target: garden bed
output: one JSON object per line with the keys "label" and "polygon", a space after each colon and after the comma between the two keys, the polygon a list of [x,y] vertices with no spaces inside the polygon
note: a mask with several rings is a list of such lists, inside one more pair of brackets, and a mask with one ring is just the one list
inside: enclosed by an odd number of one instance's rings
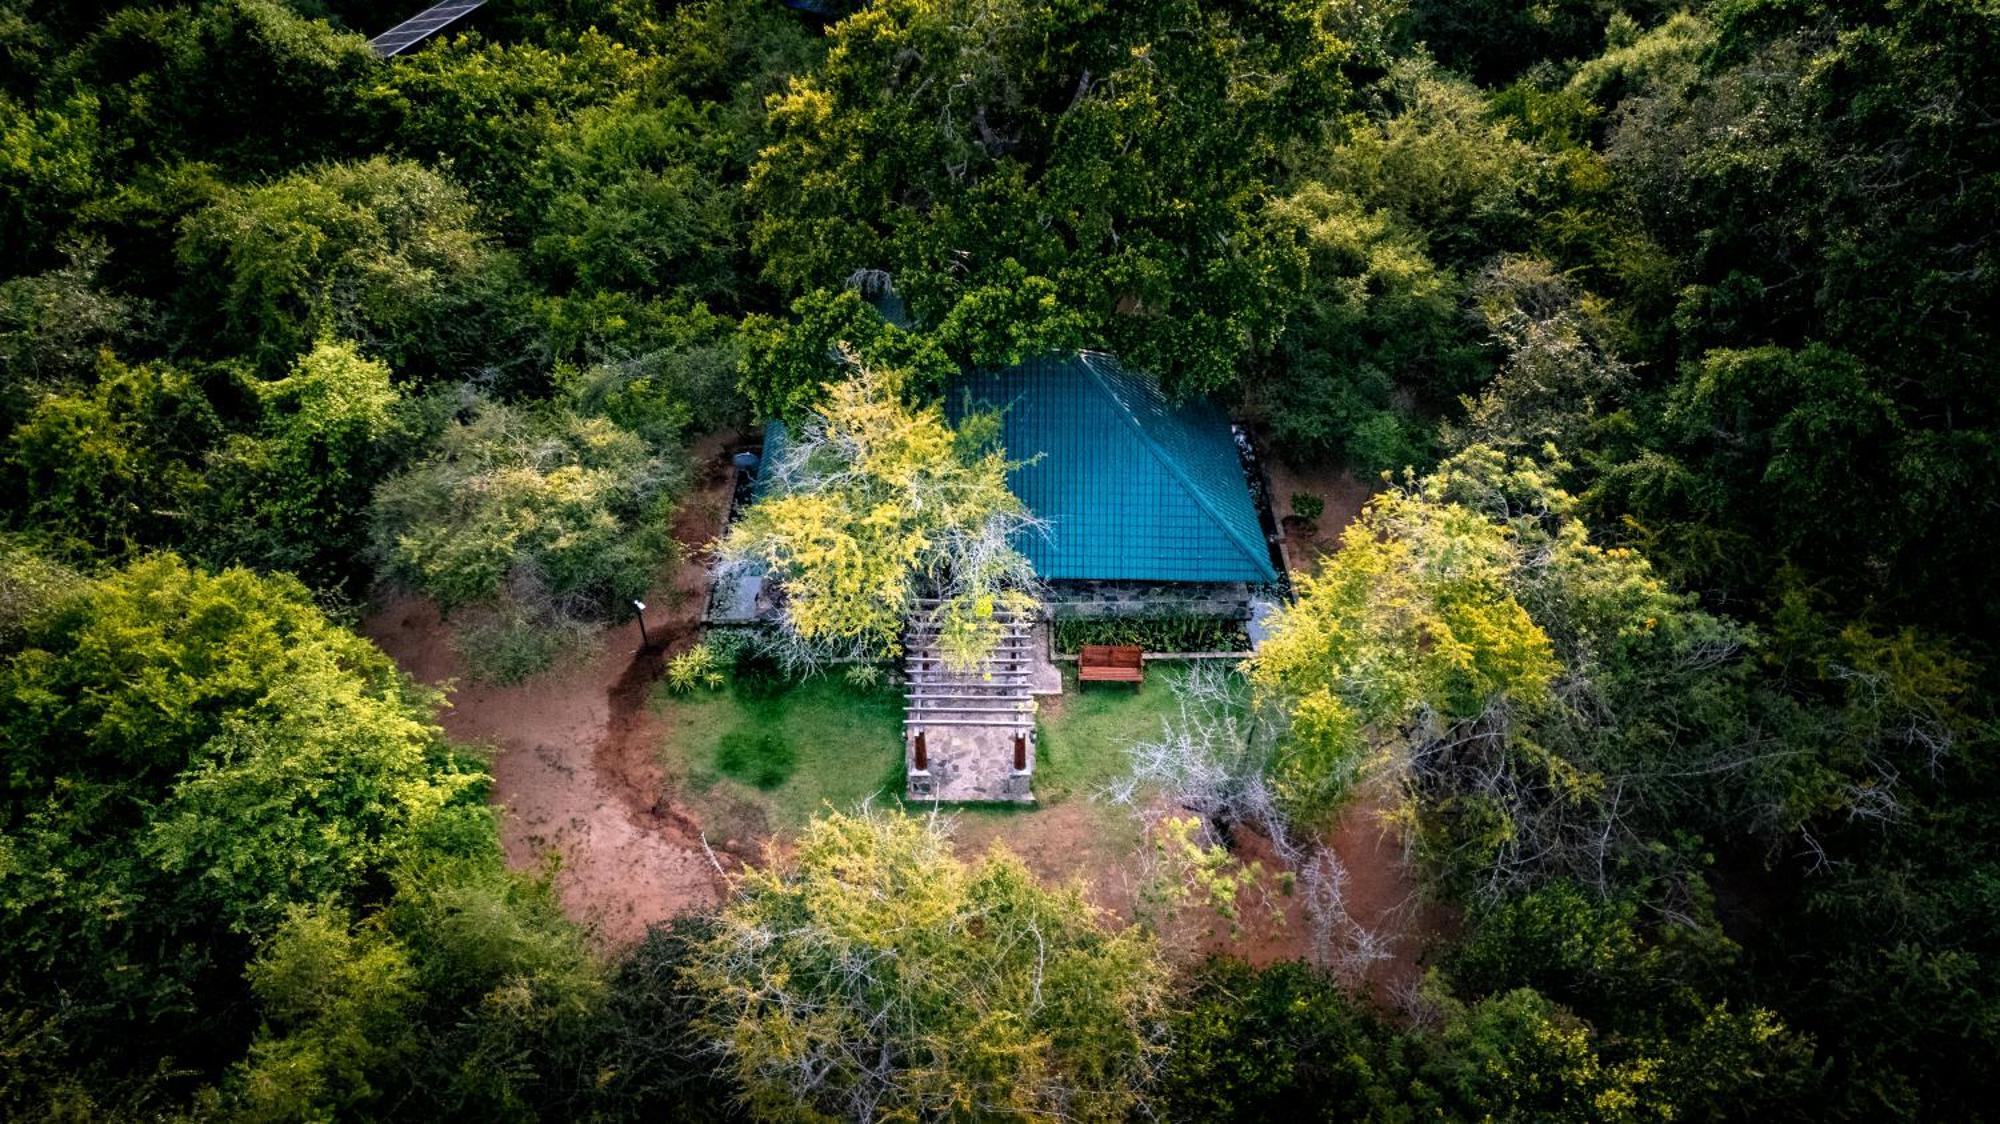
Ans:
{"label": "garden bed", "polygon": [[1151,654],[1248,652],[1250,643],[1245,621],[1238,616],[1159,614],[1110,617],[1056,617],[1053,622],[1054,645],[1058,655],[1074,655],[1085,645],[1134,645]]}

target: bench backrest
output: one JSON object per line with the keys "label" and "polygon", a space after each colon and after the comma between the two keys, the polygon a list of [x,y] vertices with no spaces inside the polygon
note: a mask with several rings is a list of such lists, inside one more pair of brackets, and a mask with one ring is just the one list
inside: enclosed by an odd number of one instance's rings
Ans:
{"label": "bench backrest", "polygon": [[1138,646],[1116,645],[1083,645],[1080,654],[1080,665],[1089,667],[1140,668],[1143,662],[1143,649]]}

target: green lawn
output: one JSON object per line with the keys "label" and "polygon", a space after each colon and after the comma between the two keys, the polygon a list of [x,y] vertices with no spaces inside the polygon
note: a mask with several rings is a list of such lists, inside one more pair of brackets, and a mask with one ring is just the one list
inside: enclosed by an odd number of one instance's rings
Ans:
{"label": "green lawn", "polygon": [[827,805],[848,811],[866,799],[900,791],[902,694],[888,687],[857,688],[835,675],[765,693],[746,694],[734,683],[718,691],[676,696],[662,688],[656,699],[668,731],[662,759],[669,773],[681,780],[682,794],[716,835],[790,833]]}
{"label": "green lawn", "polygon": [[1174,687],[1187,672],[1179,665],[1150,664],[1142,690],[1123,684],[1090,684],[1079,690],[1073,667],[1065,667],[1065,693],[1048,704],[1038,725],[1036,795],[1044,803],[1094,795],[1129,766],[1128,747],[1161,735],[1164,720],[1178,714],[1178,702]]}
{"label": "green lawn", "polygon": [[[898,688],[856,688],[837,675],[749,693],[734,683],[718,691],[676,696],[662,688],[655,701],[668,728],[661,761],[680,786],[680,794],[717,839],[789,834],[826,806],[849,811],[864,800],[899,801],[902,782],[902,694]],[[1066,670],[1066,693],[1047,703],[1038,724],[1036,794],[1042,806],[1092,796],[1127,767],[1127,746],[1160,735],[1163,719],[1178,713],[1174,685],[1186,671],[1174,665],[1153,665],[1143,691],[1119,684],[1094,684],[1078,692],[1073,670]],[[1005,806],[964,808],[968,814],[1032,814],[1032,810]]]}

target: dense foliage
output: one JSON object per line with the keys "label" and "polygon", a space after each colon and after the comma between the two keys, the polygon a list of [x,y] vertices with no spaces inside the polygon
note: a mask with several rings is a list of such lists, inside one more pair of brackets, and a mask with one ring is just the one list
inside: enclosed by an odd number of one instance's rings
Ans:
{"label": "dense foliage", "polygon": [[1052,621],[1053,642],[1057,652],[1074,654],[1087,644],[1136,645],[1151,653],[1226,653],[1247,651],[1249,643],[1243,620],[1237,618],[1184,613],[1152,612],[1104,617],[1059,615]]}
{"label": "dense foliage", "polygon": [[[10,1117],[549,1118],[1026,1111],[1178,1118],[1977,1119],[2000,1041],[2000,780],[1992,768],[2000,681],[1999,487],[2000,13],[1972,0],[1452,0],[1327,4],[1274,0],[830,0],[813,15],[767,0],[502,0],[394,61],[365,46],[416,0],[0,0],[0,1114]],[[833,820],[796,866],[759,874],[730,914],[606,954],[562,916],[548,884],[504,870],[478,763],[442,739],[435,704],[350,630],[343,610],[389,584],[436,600],[479,675],[527,676],[603,626],[660,571],[693,440],[779,417],[796,445],[724,552],[777,572],[798,654],[883,653],[920,596],[944,588],[947,643],[969,657],[1028,586],[990,418],[949,426],[936,391],[951,371],[1083,346],[1223,402],[1276,456],[1389,484],[1287,610],[1252,669],[1254,722],[1207,730],[1215,777],[1299,834],[1335,823],[1355,791],[1391,792],[1426,891],[1454,917],[1422,996],[1390,1016],[1303,968],[1215,967],[1169,984],[1141,953],[1003,859],[965,868],[907,823]],[[1071,966],[1112,958],[1117,989],[1033,990],[1026,932]],[[830,873],[853,869],[936,911],[902,933]],[[824,906],[839,915],[751,957],[744,932]],[[829,1003],[824,1025],[748,1001],[757,980]],[[911,1005],[898,1033],[855,1028],[887,979]],[[1193,644],[1207,624],[1120,624],[1148,647]],[[862,987],[833,966],[917,957]],[[894,1060],[873,1070],[837,1050],[865,1041]]]}
{"label": "dense foliage", "polygon": [[829,390],[826,402],[778,449],[771,449],[759,483],[766,489],[718,546],[724,562],[747,576],[768,575],[784,588],[784,652],[807,665],[828,655],[880,658],[897,654],[906,621],[918,616],[935,628],[946,661],[971,667],[1001,639],[1000,614],[1032,609],[1033,571],[1014,543],[1032,519],[1006,486],[1007,460],[992,443],[993,418],[975,417],[953,427],[937,403],[912,408],[903,398],[907,376],[892,368],[862,368]]}
{"label": "dense foliage", "polygon": [[1164,975],[1151,943],[1131,930],[1110,933],[1079,890],[1044,888],[1017,858],[997,851],[968,866],[955,857],[936,820],[834,815],[813,822],[787,868],[753,872],[690,959],[689,980],[711,1000],[711,1025],[754,1113],[770,1118],[827,1117],[854,1119],[1061,1115],[1094,1122],[1128,1118],[1150,1067]]}
{"label": "dense foliage", "polygon": [[600,417],[581,416],[560,406],[527,409],[477,400],[467,408],[468,419],[448,424],[431,458],[379,486],[372,511],[375,550],[385,579],[425,594],[460,622],[458,637],[474,669],[499,680],[516,679],[548,667],[567,640],[643,595],[671,545],[667,524],[680,470],[641,438]]}

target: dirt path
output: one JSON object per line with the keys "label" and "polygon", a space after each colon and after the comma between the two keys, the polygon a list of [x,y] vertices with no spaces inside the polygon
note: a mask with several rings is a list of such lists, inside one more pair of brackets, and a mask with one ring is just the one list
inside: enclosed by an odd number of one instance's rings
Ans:
{"label": "dirt path", "polygon": [[[647,702],[662,661],[692,641],[707,597],[707,560],[698,551],[722,529],[732,480],[724,434],[700,440],[693,453],[698,481],[675,518],[674,537],[683,545],[682,559],[646,599],[654,649],[643,651],[636,621],[606,630],[595,657],[513,687],[457,684],[441,721],[452,738],[493,747],[494,802],[502,808],[501,839],[511,866],[536,869],[552,851],[561,860],[555,883],[567,913],[591,925],[609,945],[632,943],[654,922],[720,902],[726,888],[693,820],[676,805],[654,752],[664,732]],[[365,621],[361,630],[418,680],[443,686],[464,674],[434,605],[418,597],[391,599]]]}
{"label": "dirt path", "polygon": [[[1294,573],[1317,573],[1322,555],[1338,549],[1341,533],[1356,518],[1376,489],[1371,482],[1358,480],[1345,469],[1322,466],[1298,466],[1272,456],[1264,462],[1270,479],[1274,515],[1283,520],[1283,551],[1288,569]],[[1325,510],[1310,529],[1300,520],[1291,517],[1293,496],[1302,494],[1319,497]]]}
{"label": "dirt path", "polygon": [[1346,808],[1325,841],[1339,859],[1346,875],[1341,899],[1351,921],[1377,938],[1382,958],[1359,970],[1360,981],[1379,1003],[1390,1007],[1402,1003],[1420,983],[1430,950],[1440,947],[1439,935],[1452,921],[1440,906],[1421,897],[1398,830],[1385,821],[1392,805],[1387,791],[1361,792]]}

